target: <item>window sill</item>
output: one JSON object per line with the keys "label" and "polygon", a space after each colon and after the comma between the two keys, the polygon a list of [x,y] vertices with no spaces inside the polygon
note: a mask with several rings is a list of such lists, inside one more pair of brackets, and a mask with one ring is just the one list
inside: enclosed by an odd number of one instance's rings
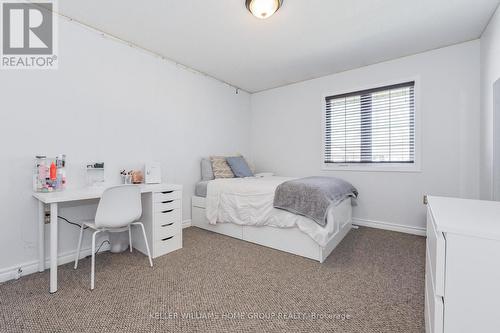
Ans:
{"label": "window sill", "polygon": [[375,164],[377,163],[369,164],[355,164],[357,163],[349,164],[325,164],[325,162],[322,166],[322,170],[327,171],[346,171],[369,172],[394,172],[413,173],[417,173],[421,172],[420,166],[416,164],[403,164],[405,163],[397,164]]}

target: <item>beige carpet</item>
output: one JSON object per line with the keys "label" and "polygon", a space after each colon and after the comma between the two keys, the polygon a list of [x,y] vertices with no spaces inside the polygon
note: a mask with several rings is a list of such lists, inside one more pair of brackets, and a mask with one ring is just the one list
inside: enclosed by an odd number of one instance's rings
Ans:
{"label": "beige carpet", "polygon": [[82,260],[78,270],[73,270],[71,264],[61,266],[59,272],[59,291],[53,295],[48,294],[48,271],[34,274],[0,285],[0,332],[7,332],[241,332],[423,332],[425,238],[417,236],[366,228],[351,231],[324,264],[296,256],[194,228],[184,229],[184,248],[154,261],[155,268],[148,267],[147,258],[138,253],[100,254],[96,260],[96,290],[89,291],[90,266],[89,258]]}

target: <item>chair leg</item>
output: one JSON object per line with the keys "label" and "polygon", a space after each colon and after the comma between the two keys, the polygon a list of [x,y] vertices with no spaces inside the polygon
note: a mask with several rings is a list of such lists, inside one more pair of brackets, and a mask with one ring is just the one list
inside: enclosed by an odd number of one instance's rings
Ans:
{"label": "chair leg", "polygon": [[82,237],[83,239],[84,224],[82,224],[80,230],[78,245],[76,255],[74,266],[74,269],[77,269],[79,258],[80,251],[81,249]]}
{"label": "chair leg", "polygon": [[132,239],[131,231],[131,227],[130,224],[128,229],[129,237],[129,242],[130,252],[133,252]]}
{"label": "chair leg", "polygon": [[93,290],[95,285],[95,243],[96,235],[101,231],[97,230],[99,231],[95,231],[92,235],[92,240],[91,267],[91,290]]}
{"label": "chair leg", "polygon": [[150,264],[151,267],[153,267],[153,264],[151,256],[149,247],[145,230],[143,223],[139,222],[135,222],[131,224],[138,225],[141,227],[145,243],[147,251]]}

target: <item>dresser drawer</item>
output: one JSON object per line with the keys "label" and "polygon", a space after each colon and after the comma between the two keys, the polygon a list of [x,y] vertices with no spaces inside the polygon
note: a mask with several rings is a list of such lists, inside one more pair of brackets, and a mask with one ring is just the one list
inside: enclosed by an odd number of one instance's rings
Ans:
{"label": "dresser drawer", "polygon": [[182,195],[182,192],[180,191],[172,191],[155,192],[154,195],[154,202],[161,202],[173,200],[177,200],[181,199]]}
{"label": "dresser drawer", "polygon": [[425,273],[432,279],[435,294],[439,296],[445,296],[444,283],[445,285],[445,239],[442,233],[436,230],[436,225],[434,221],[431,209],[428,206],[427,215],[427,229],[426,250],[427,254],[426,261],[428,261],[427,269],[430,274]]}
{"label": "dresser drawer", "polygon": [[154,241],[154,256],[157,257],[163,255],[181,248],[182,246],[182,233],[180,233],[173,236],[170,236],[164,239],[160,240]]}
{"label": "dresser drawer", "polygon": [[179,221],[174,221],[176,222],[164,223],[166,224],[157,225],[155,228],[155,241],[159,241],[174,235],[181,233],[182,228],[181,224],[183,224]]}
{"label": "dresser drawer", "polygon": [[171,210],[177,209],[181,207],[181,201],[179,200],[168,200],[166,201],[154,203],[154,209],[155,213],[164,212]]}
{"label": "dresser drawer", "polygon": [[430,267],[428,262],[426,263],[425,292],[425,317],[426,333],[442,333],[444,329],[444,302],[442,297],[435,294],[434,289],[430,275],[427,271]]}
{"label": "dresser drawer", "polygon": [[154,224],[155,226],[172,223],[175,222],[181,222],[181,210],[179,209],[171,209],[173,210],[168,210],[160,212],[156,212],[154,216]]}

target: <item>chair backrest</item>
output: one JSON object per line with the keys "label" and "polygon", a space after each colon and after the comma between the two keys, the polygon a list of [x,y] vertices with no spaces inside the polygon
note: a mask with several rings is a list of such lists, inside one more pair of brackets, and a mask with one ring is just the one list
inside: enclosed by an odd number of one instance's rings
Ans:
{"label": "chair backrest", "polygon": [[140,218],[142,214],[141,192],[139,186],[135,185],[124,185],[107,188],[104,192],[99,202],[96,214],[95,223],[97,227],[114,228],[118,228],[126,226]]}

